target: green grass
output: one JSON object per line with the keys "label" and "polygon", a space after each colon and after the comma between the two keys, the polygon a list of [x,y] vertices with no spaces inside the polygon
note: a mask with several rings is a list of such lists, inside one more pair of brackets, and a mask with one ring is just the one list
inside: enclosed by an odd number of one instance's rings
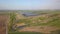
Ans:
{"label": "green grass", "polygon": [[[33,19],[33,18],[29,19],[27,18],[27,19],[19,19],[19,20],[16,20],[16,23],[25,23],[26,24],[26,27],[29,27],[29,26],[57,26],[57,27],[60,27],[60,18],[59,15],[60,15],[60,12],[48,12],[48,14],[51,14],[51,15],[49,15],[49,18],[46,18],[46,17],[37,17]],[[8,34],[40,34],[35,32],[12,32]],[[12,15],[11,19],[12,18],[11,22],[13,22],[14,16]],[[47,20],[48,20],[47,23],[45,23],[43,22],[44,20],[46,21]],[[45,13],[41,13],[41,14],[45,14]],[[41,20],[40,22],[39,20]],[[13,26],[11,25],[11,26]],[[40,13],[39,13],[40,14]],[[50,17],[51,17],[51,18]],[[14,22],[15,23],[15,22]],[[12,24],[12,23],[11,23]]]}
{"label": "green grass", "polygon": [[[56,15],[58,15],[59,14],[55,14],[51,17],[53,18],[49,18],[43,17],[35,18],[35,20],[31,19],[33,20],[27,19],[21,19],[17,22],[22,23],[22,22],[26,24],[28,25],[26,26],[31,26],[29,25],[34,26],[43,26],[47,25],[48,27],[48,25],[60,27],[60,17]],[[47,23],[42,23],[37,20],[46,20],[44,19],[49,19]],[[32,22],[35,21],[35,23]]]}
{"label": "green grass", "polygon": [[55,30],[57,31],[51,31],[51,33],[49,34],[60,34],[60,30]]}

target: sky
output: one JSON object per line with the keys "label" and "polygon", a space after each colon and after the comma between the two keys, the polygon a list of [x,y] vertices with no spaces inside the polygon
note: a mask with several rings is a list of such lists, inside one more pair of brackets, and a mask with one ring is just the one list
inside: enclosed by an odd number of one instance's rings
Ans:
{"label": "sky", "polygon": [[0,0],[0,10],[41,10],[50,9],[51,10],[60,9],[60,0]]}

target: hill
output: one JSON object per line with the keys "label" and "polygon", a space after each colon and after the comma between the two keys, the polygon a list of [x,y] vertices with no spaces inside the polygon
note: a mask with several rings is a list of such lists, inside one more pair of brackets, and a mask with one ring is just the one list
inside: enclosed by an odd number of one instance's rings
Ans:
{"label": "hill", "polygon": [[[19,13],[14,13],[16,15],[12,15],[13,13],[11,15],[13,16],[10,16],[14,18],[12,18],[13,20],[9,22],[11,23],[10,24],[12,28],[11,30],[14,32],[36,32],[47,33],[51,33],[52,31],[60,30],[60,11],[53,11],[49,12],[51,11],[46,12],[48,11],[44,12],[36,11],[38,12],[33,12],[31,13],[36,14],[38,15],[30,16],[27,17]],[[17,20],[14,20],[15,18],[15,16]],[[10,30],[9,34],[11,32]],[[13,22],[14,22],[14,23],[13,24]],[[54,33],[55,33],[55,32],[54,31]],[[60,31],[59,31],[59,32],[60,32]]]}

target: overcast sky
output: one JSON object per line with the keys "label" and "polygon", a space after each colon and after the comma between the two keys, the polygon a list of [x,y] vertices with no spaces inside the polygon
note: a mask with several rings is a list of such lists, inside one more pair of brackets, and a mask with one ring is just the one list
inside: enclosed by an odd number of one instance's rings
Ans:
{"label": "overcast sky", "polygon": [[0,0],[0,10],[36,10],[49,9],[60,9],[60,0]]}

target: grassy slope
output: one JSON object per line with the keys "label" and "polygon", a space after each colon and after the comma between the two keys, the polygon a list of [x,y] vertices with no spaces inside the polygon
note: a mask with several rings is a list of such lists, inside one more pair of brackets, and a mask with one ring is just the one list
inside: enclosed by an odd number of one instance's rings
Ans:
{"label": "grassy slope", "polygon": [[[48,17],[50,18],[42,17],[37,17],[33,19],[34,18],[30,18],[17,20],[17,23],[24,23],[28,25],[26,26],[53,26],[60,27],[60,18],[59,14],[60,16],[59,12],[60,14],[59,10],[58,12],[56,11],[54,12],[46,12],[49,14],[53,14]],[[14,33],[8,33],[11,34],[26,34],[24,33],[28,34],[30,33],[22,32],[16,32]],[[44,20],[49,20],[45,23],[43,23]],[[42,22],[41,22],[37,20],[42,20]],[[32,34],[31,31],[30,34]],[[32,22],[35,21],[34,23]],[[37,13],[38,15],[38,12]],[[40,13],[39,12],[39,14],[40,14]],[[57,15],[56,16],[56,14],[57,14]],[[43,20],[43,18],[44,18],[44,19]],[[36,33],[35,32],[35,34],[36,34]]]}
{"label": "grassy slope", "polygon": [[[48,16],[49,18],[43,17],[41,16],[41,17],[34,17],[34,18],[20,19],[20,20],[18,20],[19,23],[26,23],[26,24],[35,25],[37,26],[38,25],[39,26],[39,25],[52,25],[52,26],[60,26],[60,23],[59,22],[60,22],[60,17],[59,17],[59,14],[60,12],[55,12],[52,15]],[[47,21],[46,23],[42,23],[44,20]],[[41,21],[38,21],[41,20]],[[33,23],[34,20],[34,23]],[[52,13],[52,12],[51,12]],[[57,14],[58,13],[58,14]],[[48,21],[47,20],[48,20]]]}

